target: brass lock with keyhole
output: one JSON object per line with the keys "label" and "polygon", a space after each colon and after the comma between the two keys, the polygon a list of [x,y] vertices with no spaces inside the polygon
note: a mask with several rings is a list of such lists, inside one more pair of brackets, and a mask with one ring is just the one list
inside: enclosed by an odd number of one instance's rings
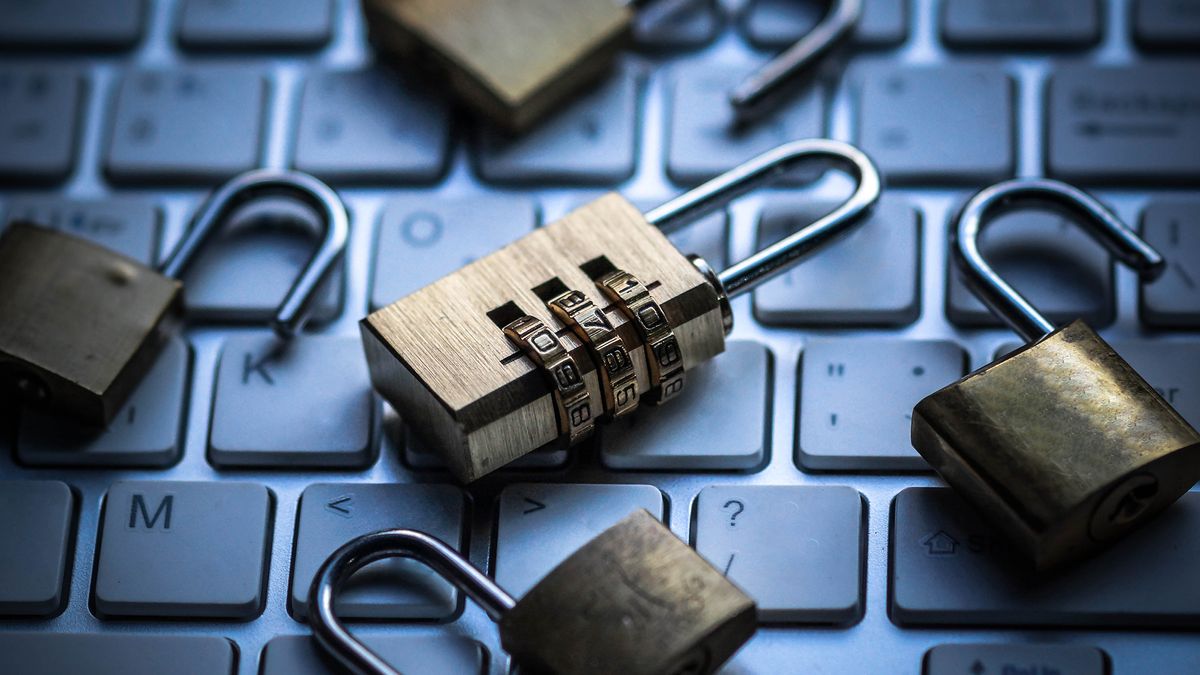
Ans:
{"label": "brass lock with keyhole", "polygon": [[[686,386],[686,372],[720,353],[733,322],[728,298],[747,291],[866,218],[879,196],[881,179],[871,161],[855,147],[829,139],[792,142],[766,153],[644,215],[618,194],[606,195],[366,317],[360,324],[373,385],[462,482],[470,482],[536,449],[553,444],[572,445],[587,438],[597,423],[630,413],[643,402],[669,401]],[[841,167],[859,183],[849,199],[827,216],[717,275],[701,258],[683,256],[662,232],[691,222],[800,165],[813,162]]]}
{"label": "brass lock with keyhole", "polygon": [[912,444],[934,469],[1005,534],[1037,569],[1047,569],[1087,556],[1128,533],[1175,501],[1200,480],[1200,435],[1123,359],[1082,320],[1058,329],[990,267],[977,248],[980,231],[996,216],[1029,206],[1053,208],[1084,227],[1117,258],[1137,271],[1144,280],[1154,280],[1164,270],[1163,258],[1092,196],[1056,180],[1011,180],[980,191],[964,206],[955,226],[953,253],[968,285],[985,304],[1030,343],[918,402],[912,417]]}

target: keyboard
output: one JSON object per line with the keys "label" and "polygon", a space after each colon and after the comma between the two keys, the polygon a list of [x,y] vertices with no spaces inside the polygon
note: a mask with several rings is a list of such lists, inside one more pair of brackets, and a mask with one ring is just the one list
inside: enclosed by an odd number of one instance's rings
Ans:
{"label": "keyboard", "polygon": [[[1049,580],[1021,575],[1005,544],[943,485],[909,445],[910,410],[918,399],[1019,344],[981,307],[947,265],[947,221],[972,191],[1009,176],[1054,176],[1088,187],[1165,254],[1170,266],[1161,282],[1143,287],[1079,230],[1050,213],[1013,213],[988,230],[983,249],[1004,275],[1056,322],[1084,316],[1188,419],[1200,426],[1200,3],[1193,0],[869,0],[845,62],[825,64],[815,85],[752,129],[731,134],[727,89],[818,20],[822,3],[806,0],[696,1],[668,19],[638,21],[635,43],[608,78],[522,139],[509,139],[471,120],[437,92],[374,63],[358,5],[350,0],[0,0],[0,222],[26,217],[93,239],[144,262],[160,261],[179,238],[204,195],[226,177],[254,167],[296,167],[329,181],[345,199],[353,220],[350,250],[309,331],[283,356],[272,351],[268,317],[315,242],[314,215],[290,202],[247,205],[186,276],[189,328],[170,343],[109,430],[91,434],[52,417],[8,411],[0,438],[0,672],[14,675],[59,673],[253,675],[335,673],[307,636],[306,589],[320,561],[349,537],[386,527],[420,528],[456,545],[516,597],[582,543],[636,508],[646,508],[759,601],[761,629],[722,672],[970,675],[1200,673],[1200,492],[1194,491],[1115,549]],[[370,390],[356,323],[362,316],[614,188],[646,209],[781,142],[818,135],[856,142],[878,162],[888,185],[877,211],[859,230],[734,303],[735,327],[726,353],[693,373],[681,400],[610,426],[577,450],[537,452],[470,486],[457,485],[405,423]],[[406,673],[509,673],[491,620],[443,580],[410,561],[381,561],[360,572],[337,602],[355,633]],[[844,178],[810,174],[753,195],[671,236],[720,268],[810,222],[847,194]]]}

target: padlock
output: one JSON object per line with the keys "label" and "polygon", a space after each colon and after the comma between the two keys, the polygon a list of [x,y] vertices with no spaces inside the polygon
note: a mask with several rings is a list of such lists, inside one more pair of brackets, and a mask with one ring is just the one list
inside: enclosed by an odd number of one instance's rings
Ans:
{"label": "padlock", "polygon": [[202,207],[181,243],[157,270],[78,237],[24,222],[12,223],[0,238],[0,371],[0,397],[14,405],[23,404],[73,415],[88,424],[107,425],[154,362],[159,350],[183,319],[182,283],[178,280],[201,248],[236,208],[252,200],[276,194],[297,199],[318,211],[324,223],[323,240],[277,309],[273,322],[274,331],[286,339],[299,331],[310,315],[324,279],[341,257],[348,237],[348,216],[337,194],[314,177],[295,172],[261,170],[241,174],[217,189]]}
{"label": "padlock", "polygon": [[400,675],[392,666],[353,637],[336,616],[334,605],[339,589],[361,567],[384,558],[403,557],[418,559],[460,589],[499,624],[501,644],[524,673],[572,675],[702,675],[714,672],[756,632],[756,603],[648,512],[639,509],[590,541],[557,566],[517,602],[442,540],[414,530],[388,530],[358,537],[335,551],[317,572],[309,592],[310,622],[315,639],[348,670],[359,675]]}
{"label": "padlock", "polygon": [[[641,402],[667,401],[683,390],[686,371],[720,353],[733,321],[728,299],[750,289],[867,217],[880,193],[880,178],[869,158],[851,145],[817,138],[783,145],[643,215],[617,194],[606,195],[364,318],[361,329],[373,385],[462,481],[470,482],[538,448],[555,443],[569,445],[586,439],[598,421],[629,413]],[[859,183],[850,198],[833,212],[796,233],[716,275],[702,259],[682,255],[662,232],[689,223],[810,160],[839,166]]]}
{"label": "padlock", "polygon": [[912,417],[912,444],[931,466],[1000,530],[1035,569],[1046,570],[1085,557],[1126,534],[1175,501],[1200,480],[1200,435],[1125,361],[1087,325],[1079,320],[1057,329],[986,263],[978,247],[978,235],[992,218],[1028,206],[1052,208],[1088,228],[1089,234],[1147,281],[1156,278],[1164,268],[1163,258],[1092,196],[1056,180],[1009,180],[981,191],[964,206],[955,225],[953,252],[969,288],[1029,344],[918,402]]}

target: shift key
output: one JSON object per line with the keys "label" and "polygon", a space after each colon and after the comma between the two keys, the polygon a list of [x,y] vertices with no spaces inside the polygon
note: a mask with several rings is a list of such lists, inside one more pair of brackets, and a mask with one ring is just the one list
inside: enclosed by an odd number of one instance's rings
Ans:
{"label": "shift key", "polygon": [[1047,123],[1047,171],[1055,177],[1089,183],[1109,183],[1123,181],[1146,183],[1184,183],[1200,179],[1200,82],[1195,65],[1165,63],[1132,67],[1063,67],[1052,76],[1049,87]]}

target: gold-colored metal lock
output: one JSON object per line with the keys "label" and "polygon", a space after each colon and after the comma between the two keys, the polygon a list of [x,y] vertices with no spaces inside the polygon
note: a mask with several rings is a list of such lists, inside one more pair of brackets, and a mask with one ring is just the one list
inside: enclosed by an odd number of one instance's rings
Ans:
{"label": "gold-colored metal lock", "polygon": [[341,624],[333,609],[338,590],[355,571],[372,562],[389,557],[410,557],[422,561],[469,596],[499,623],[501,643],[524,673],[549,673],[563,675],[703,675],[717,671],[756,631],[756,603],[650,514],[640,509],[591,540],[551,571],[517,602],[451,547],[430,535],[409,530],[384,531],[357,538],[334,552],[317,573],[310,591],[311,625],[317,641],[350,671],[359,675],[400,675],[389,664],[355,639]]}
{"label": "gold-colored metal lock", "polygon": [[1175,501],[1200,480],[1200,435],[1146,381],[1082,320],[1058,329],[994,272],[980,254],[977,241],[980,231],[994,217],[1028,205],[1054,208],[1083,225],[1120,260],[1137,270],[1146,281],[1157,277],[1165,267],[1162,257],[1095,199],[1074,187],[1050,180],[1012,180],[983,190],[967,203],[957,220],[953,254],[970,288],[1029,344],[918,402],[912,417],[912,444],[940,475],[1003,531],[1037,569],[1047,569],[1084,557],[1121,537]]}
{"label": "gold-colored metal lock", "polygon": [[334,191],[310,176],[293,172],[255,171],[236,177],[217,190],[201,208],[183,241],[157,270],[81,238],[28,223],[13,223],[0,239],[0,399],[65,413],[94,425],[107,425],[151,366],[162,345],[181,322],[183,312],[181,275],[202,247],[238,206],[261,197],[280,194],[308,203],[322,215],[325,225],[324,240],[277,310],[273,326],[284,338],[297,333],[309,316],[322,281],[342,255],[348,233],[348,218]]}
{"label": "gold-colored metal lock", "polygon": [[[462,481],[470,482],[536,449],[558,442],[570,445],[587,438],[597,422],[630,413],[642,402],[668,401],[686,386],[686,371],[722,352],[732,320],[728,299],[755,286],[865,218],[880,194],[879,175],[868,158],[852,146],[831,140],[807,140],[783,145],[643,215],[620,195],[609,194],[366,317],[360,324],[373,385]],[[662,233],[723,207],[728,202],[810,160],[835,165],[849,172],[859,183],[853,195],[835,211],[797,233],[716,275],[702,259],[682,255]]]}

